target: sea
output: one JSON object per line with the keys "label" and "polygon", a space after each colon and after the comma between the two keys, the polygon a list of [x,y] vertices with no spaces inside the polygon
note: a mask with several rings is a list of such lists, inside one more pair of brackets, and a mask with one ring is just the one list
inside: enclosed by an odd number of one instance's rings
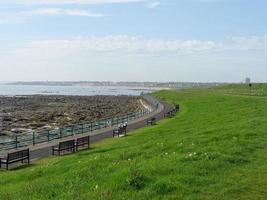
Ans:
{"label": "sea", "polygon": [[1,83],[0,84],[0,96],[13,96],[36,95],[57,95],[80,96],[84,96],[107,95],[114,95],[116,96],[121,95],[125,95],[138,96],[142,93],[148,93],[154,91],[150,88],[140,88],[121,86],[51,86],[41,85],[43,86],[35,85],[12,85]]}

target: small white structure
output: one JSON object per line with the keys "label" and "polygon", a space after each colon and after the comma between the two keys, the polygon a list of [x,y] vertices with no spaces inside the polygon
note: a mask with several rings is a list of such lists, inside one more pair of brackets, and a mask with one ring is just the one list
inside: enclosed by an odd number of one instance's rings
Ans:
{"label": "small white structure", "polygon": [[251,80],[248,76],[245,80],[246,85],[247,84],[250,84],[251,82]]}

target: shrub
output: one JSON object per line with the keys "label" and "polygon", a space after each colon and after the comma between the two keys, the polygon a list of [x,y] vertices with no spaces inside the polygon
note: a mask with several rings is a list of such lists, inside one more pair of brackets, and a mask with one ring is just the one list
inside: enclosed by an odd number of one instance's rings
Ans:
{"label": "shrub", "polygon": [[146,178],[139,170],[135,169],[133,170],[131,170],[130,173],[129,177],[127,178],[127,182],[132,188],[137,189],[141,189],[145,186]]}

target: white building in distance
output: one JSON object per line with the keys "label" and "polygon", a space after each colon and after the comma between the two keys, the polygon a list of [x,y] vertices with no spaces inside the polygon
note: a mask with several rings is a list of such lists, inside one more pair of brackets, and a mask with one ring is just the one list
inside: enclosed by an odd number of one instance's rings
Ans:
{"label": "white building in distance", "polygon": [[251,83],[251,79],[247,77],[245,80],[246,85],[247,84],[250,84]]}

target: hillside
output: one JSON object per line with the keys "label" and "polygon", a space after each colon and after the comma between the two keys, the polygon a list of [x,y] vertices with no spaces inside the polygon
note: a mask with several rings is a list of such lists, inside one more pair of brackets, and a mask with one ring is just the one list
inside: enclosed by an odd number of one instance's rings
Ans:
{"label": "hillside", "polygon": [[251,90],[241,85],[227,85],[227,86],[209,89],[198,89],[174,91],[162,91],[154,94],[171,103],[178,102],[181,106],[181,111],[175,118],[163,120],[154,127],[147,127],[137,131],[124,138],[106,140],[96,145],[90,150],[71,155],[44,159],[36,162],[31,166],[11,171],[0,171],[0,199],[6,200],[55,199],[69,200],[108,199],[223,199],[267,199],[267,110],[266,103],[267,85],[255,85]]}

